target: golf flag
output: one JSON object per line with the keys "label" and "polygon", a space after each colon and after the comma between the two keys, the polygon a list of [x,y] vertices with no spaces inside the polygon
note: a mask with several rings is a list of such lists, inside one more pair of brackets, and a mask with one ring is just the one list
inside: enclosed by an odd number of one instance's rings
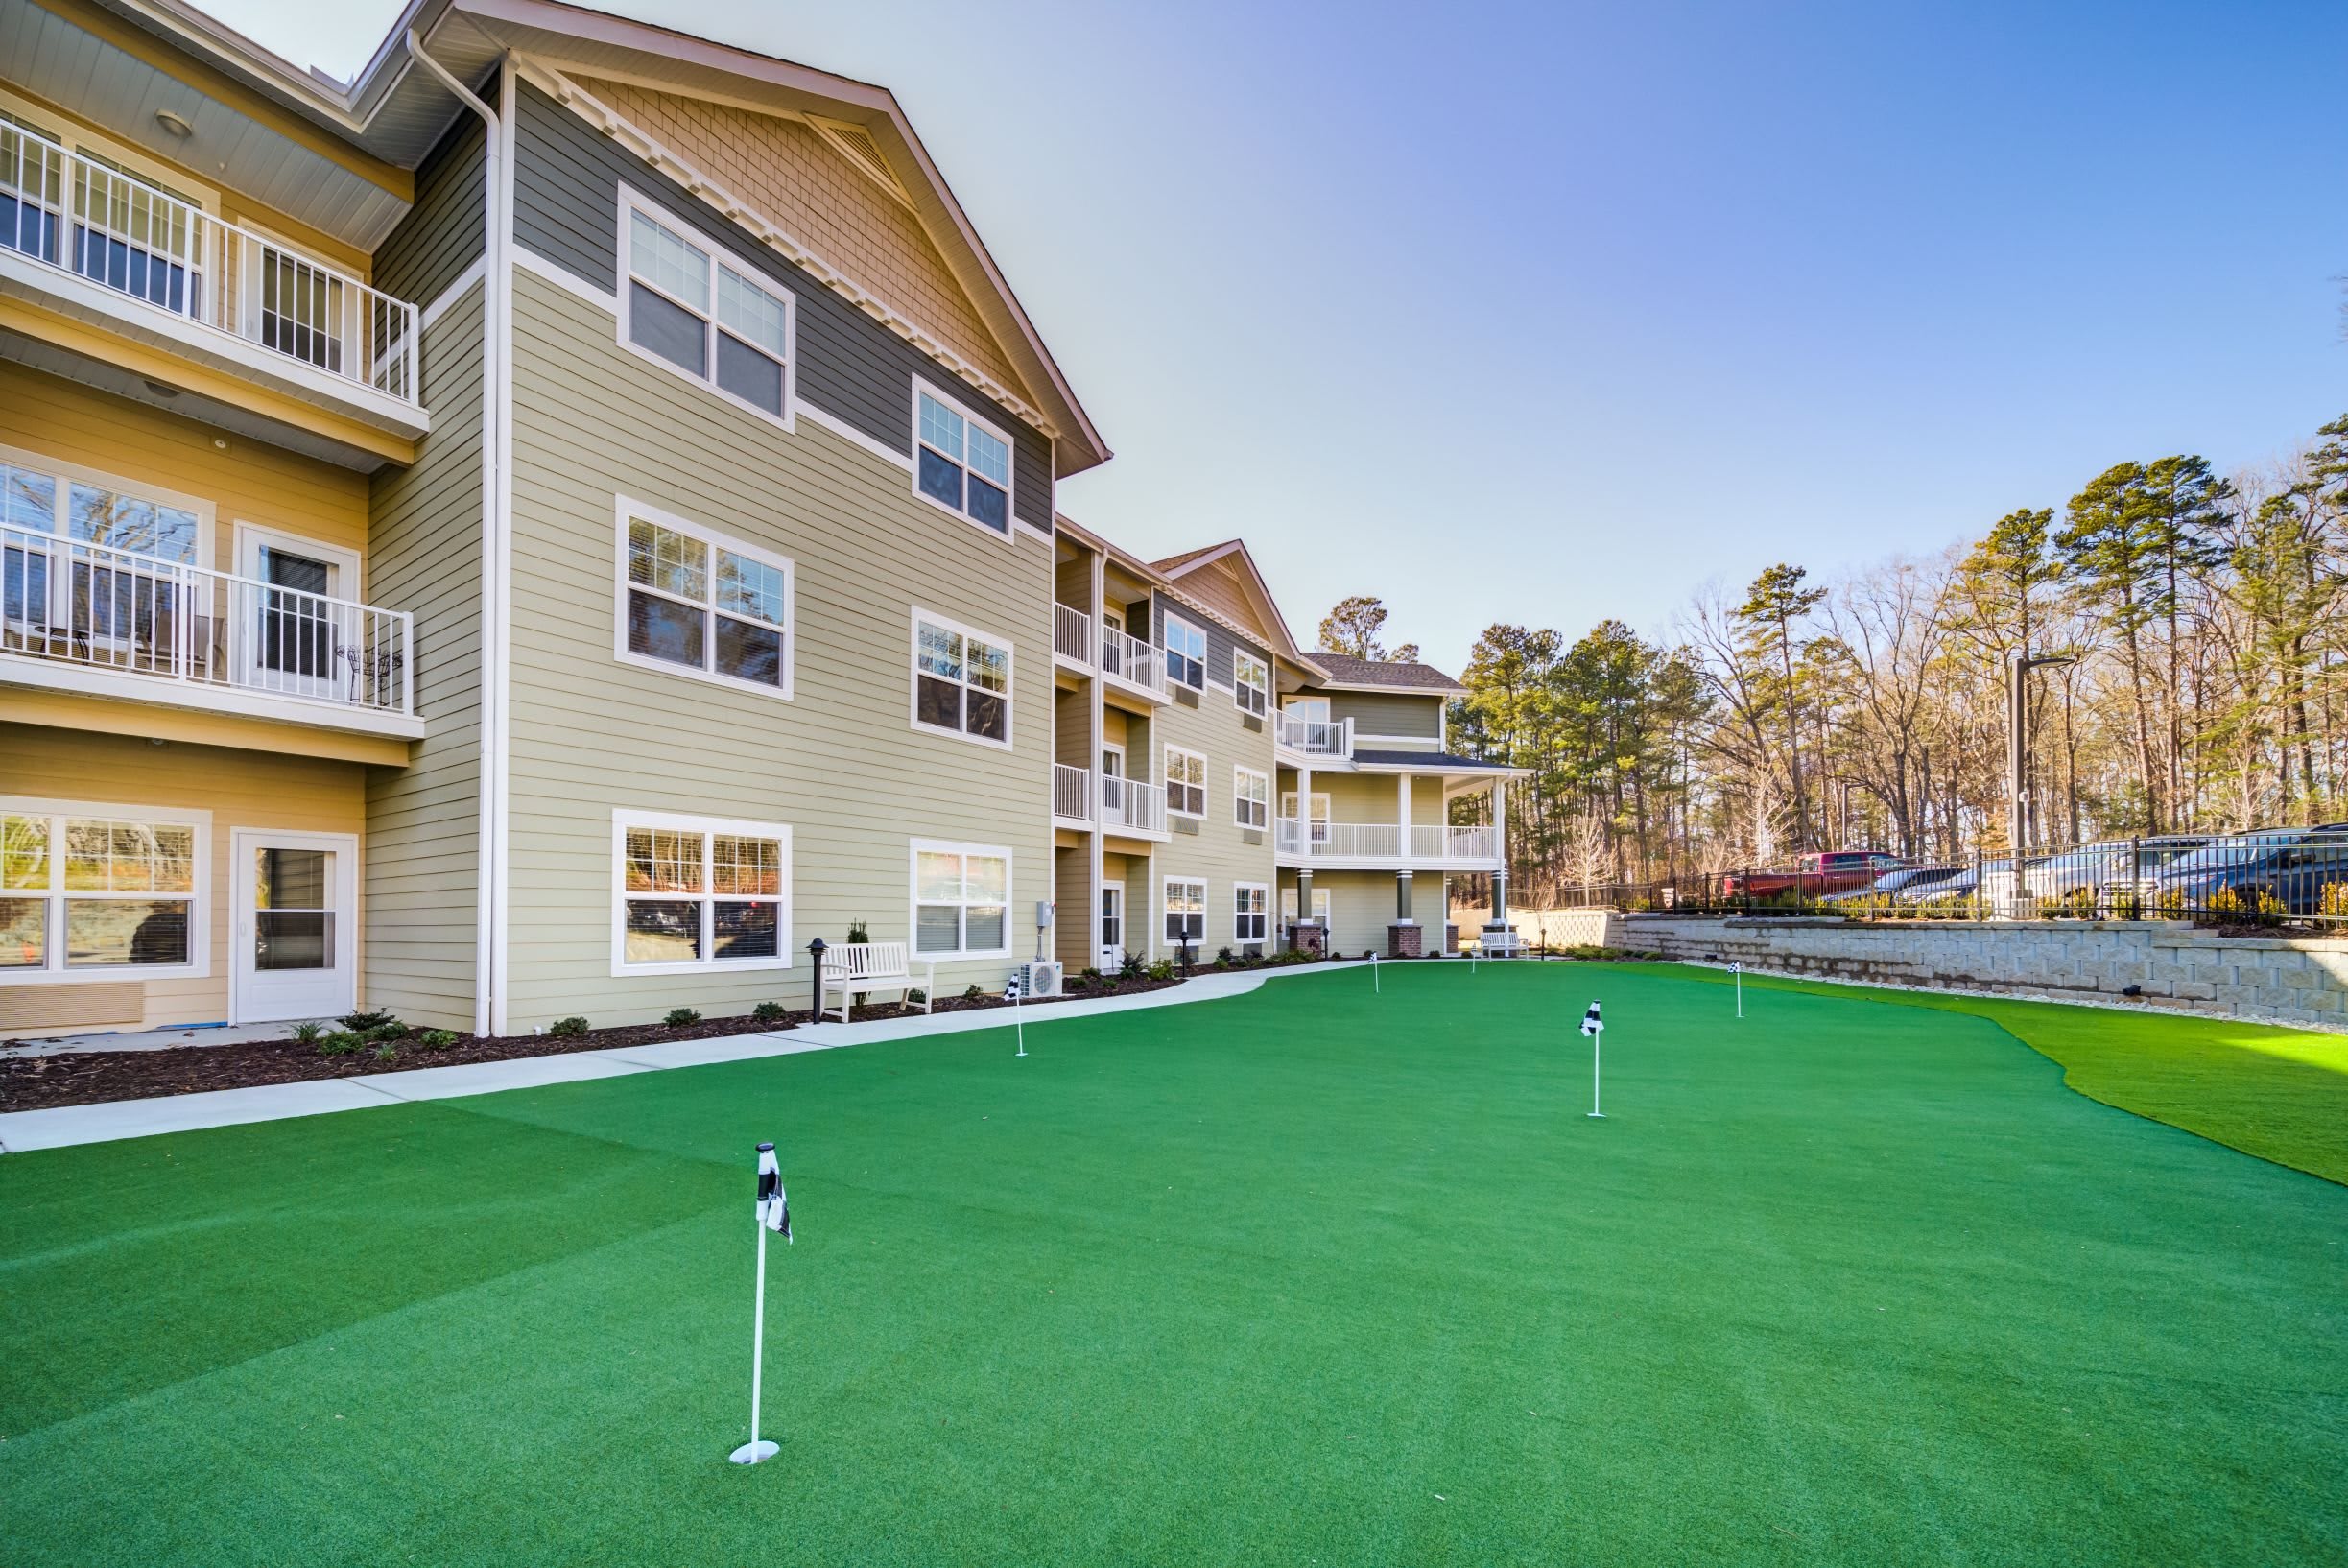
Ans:
{"label": "golf flag", "polygon": [[1738,962],[1732,962],[1728,966],[1732,974],[1742,974],[1742,963]]}
{"label": "golf flag", "polygon": [[791,1229],[787,1197],[772,1143],[761,1143],[758,1147],[758,1164],[757,1211],[760,1224],[768,1230],[781,1234],[788,1243],[795,1245]]}
{"label": "golf flag", "polygon": [[1604,1026],[1601,1014],[1601,1005],[1595,999],[1590,1005],[1581,1023],[1581,1033],[1586,1036],[1594,1037],[1600,1034]]}

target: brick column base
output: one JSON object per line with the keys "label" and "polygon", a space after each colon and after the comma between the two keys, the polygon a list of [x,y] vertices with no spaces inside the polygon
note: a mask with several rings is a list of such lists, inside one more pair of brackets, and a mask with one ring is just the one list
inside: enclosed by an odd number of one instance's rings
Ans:
{"label": "brick column base", "polygon": [[1389,958],[1417,958],[1423,956],[1423,929],[1416,924],[1396,922],[1388,924],[1386,956]]}
{"label": "brick column base", "polygon": [[1298,922],[1289,926],[1289,945],[1293,950],[1317,955],[1326,951],[1325,932],[1319,924],[1313,922]]}

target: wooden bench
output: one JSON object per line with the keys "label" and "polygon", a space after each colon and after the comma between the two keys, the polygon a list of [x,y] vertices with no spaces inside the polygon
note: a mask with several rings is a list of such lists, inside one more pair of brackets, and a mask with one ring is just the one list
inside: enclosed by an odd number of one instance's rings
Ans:
{"label": "wooden bench", "polygon": [[911,992],[916,988],[921,991],[920,1011],[929,1014],[934,997],[935,961],[923,960],[925,974],[918,987],[913,980],[908,946],[902,942],[845,943],[828,947],[822,956],[819,1018],[832,1017],[831,996],[838,992],[840,1021],[850,1022],[852,1004],[859,997],[868,998],[874,991],[896,991],[903,1006],[912,1007]]}

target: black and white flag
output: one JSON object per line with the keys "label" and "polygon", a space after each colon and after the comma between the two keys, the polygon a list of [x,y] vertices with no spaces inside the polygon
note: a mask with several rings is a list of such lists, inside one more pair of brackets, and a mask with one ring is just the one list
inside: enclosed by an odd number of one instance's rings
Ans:
{"label": "black and white flag", "polygon": [[1016,1003],[1022,1001],[1022,981],[1020,972],[1014,970],[1008,978],[1003,998],[1006,1003]]}
{"label": "black and white flag", "polygon": [[1581,1023],[1581,1033],[1586,1036],[1598,1036],[1603,1029],[1600,1002],[1593,1000]]}
{"label": "black and white flag", "polygon": [[793,1242],[787,1198],[772,1143],[761,1143],[758,1147],[758,1176],[757,1210],[759,1222],[769,1230],[781,1234],[788,1244]]}
{"label": "black and white flag", "polygon": [[1741,974],[1743,966],[1741,962],[1731,962],[1728,966],[1728,970],[1733,974]]}

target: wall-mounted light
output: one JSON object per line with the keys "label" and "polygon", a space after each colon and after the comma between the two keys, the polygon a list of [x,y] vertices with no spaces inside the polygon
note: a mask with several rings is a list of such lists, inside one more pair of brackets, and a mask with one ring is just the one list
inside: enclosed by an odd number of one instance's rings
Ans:
{"label": "wall-mounted light", "polygon": [[166,399],[177,398],[180,393],[180,389],[150,378],[142,378],[143,384],[148,391],[156,397]]}
{"label": "wall-mounted light", "polygon": [[178,114],[167,109],[157,111],[154,118],[158,126],[169,135],[175,139],[183,140],[190,138],[194,131],[190,122]]}

